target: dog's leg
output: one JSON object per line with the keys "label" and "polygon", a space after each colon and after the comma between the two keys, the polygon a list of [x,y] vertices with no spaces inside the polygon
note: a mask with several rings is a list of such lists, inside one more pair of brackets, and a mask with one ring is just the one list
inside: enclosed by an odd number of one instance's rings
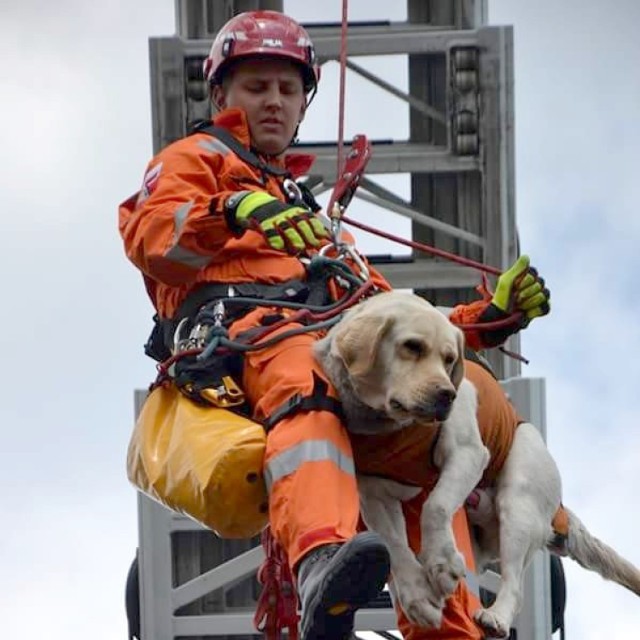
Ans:
{"label": "dog's leg", "polygon": [[532,424],[524,423],[517,428],[512,448],[497,482],[496,505],[500,529],[500,561],[501,585],[493,605],[487,609],[478,610],[476,620],[490,637],[508,638],[510,628],[521,605],[523,573],[537,550],[543,549],[552,535],[551,522],[561,500],[561,480],[557,467],[537,429]]}
{"label": "dog's leg", "polygon": [[465,575],[465,561],[456,548],[452,525],[452,520],[455,513],[464,503],[467,497],[478,483],[489,460],[489,454],[480,437],[476,416],[476,391],[466,379],[460,386],[449,417],[443,424],[435,453],[436,462],[440,467],[439,479],[424,505],[421,516],[421,550],[418,557],[435,597],[443,600],[455,591],[458,581]]}
{"label": "dog's leg", "polygon": [[411,499],[421,490],[378,477],[357,475],[362,516],[368,528],[377,532],[387,544],[391,560],[391,571],[393,579],[391,590],[403,610],[411,622],[423,627],[439,627],[442,620],[442,602],[434,603],[430,601],[432,592],[427,583],[420,564],[409,546],[401,501]]}

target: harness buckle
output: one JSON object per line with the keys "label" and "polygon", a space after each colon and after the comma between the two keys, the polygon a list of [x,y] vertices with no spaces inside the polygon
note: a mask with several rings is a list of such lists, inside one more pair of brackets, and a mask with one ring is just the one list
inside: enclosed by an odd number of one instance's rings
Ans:
{"label": "harness buckle", "polygon": [[222,381],[224,383],[216,387],[207,387],[200,390],[199,393],[204,400],[218,408],[227,408],[243,404],[245,400],[244,394],[230,376],[223,376]]}

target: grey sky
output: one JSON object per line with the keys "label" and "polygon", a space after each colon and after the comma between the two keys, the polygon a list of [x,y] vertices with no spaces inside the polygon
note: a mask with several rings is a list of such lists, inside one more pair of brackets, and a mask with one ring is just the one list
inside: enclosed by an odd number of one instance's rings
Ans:
{"label": "grey sky", "polygon": [[[3,324],[0,339],[3,357],[1,419],[4,437],[0,467],[4,519],[0,559],[4,577],[0,593],[0,636],[8,638],[63,640],[112,640],[125,637],[123,594],[126,573],[137,543],[135,493],[125,478],[124,459],[131,428],[133,388],[146,386],[154,374],[153,363],[141,354],[151,315],[138,273],[125,260],[116,226],[117,203],[138,188],[151,152],[148,55],[148,37],[174,33],[174,0],[113,0],[106,2],[23,0],[0,8],[0,79],[4,90],[0,110],[2,216]],[[546,278],[553,292],[553,313],[524,332],[523,353],[533,361],[523,374],[547,379],[549,444],[563,472],[566,502],[596,533],[638,565],[636,487],[640,482],[638,412],[635,403],[640,372],[639,286],[640,188],[637,171],[640,40],[640,4],[631,0],[614,2],[490,0],[490,22],[515,26],[517,212],[522,246]],[[625,640],[637,636],[640,603],[622,589],[565,562],[569,586],[568,637],[573,640]],[[389,98],[389,109],[397,118],[372,118],[356,103],[374,94],[349,76],[347,134],[402,138],[407,130],[404,106]],[[324,89],[305,123],[302,135],[315,139],[332,137],[337,130],[337,95]],[[351,19],[403,18],[404,3],[350,0]],[[291,0],[284,5],[297,19],[340,19],[340,2],[325,3],[318,17],[316,3]],[[380,74],[401,85],[406,75],[401,62],[385,60]],[[390,215],[374,223],[397,230],[404,223]],[[331,87],[338,70],[326,68],[324,87]],[[374,246],[362,235],[364,249]]]}

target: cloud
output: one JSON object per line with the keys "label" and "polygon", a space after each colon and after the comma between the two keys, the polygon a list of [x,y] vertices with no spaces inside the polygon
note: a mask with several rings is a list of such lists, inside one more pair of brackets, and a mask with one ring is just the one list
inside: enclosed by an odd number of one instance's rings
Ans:
{"label": "cloud", "polygon": [[125,577],[136,550],[131,541],[135,539],[135,498],[131,493],[126,497],[119,493],[92,491],[90,486],[83,486],[81,495],[68,496],[44,492],[36,497],[39,508],[36,512],[29,502],[12,511],[11,526],[5,528],[0,555],[2,566],[9,569],[10,585],[2,589],[3,615],[0,621],[0,632],[4,638],[47,638],[51,640],[68,640],[72,638],[90,638],[97,640],[109,640],[126,637],[126,620],[124,614]]}

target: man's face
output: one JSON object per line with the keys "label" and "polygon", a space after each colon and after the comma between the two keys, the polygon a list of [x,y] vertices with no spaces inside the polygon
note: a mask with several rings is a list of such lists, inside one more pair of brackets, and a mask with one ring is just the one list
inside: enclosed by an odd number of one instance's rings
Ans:
{"label": "man's face", "polygon": [[237,63],[233,68],[223,85],[214,89],[214,98],[220,108],[238,107],[246,111],[252,144],[258,152],[268,155],[278,155],[286,149],[291,141],[298,125],[304,115],[306,101],[301,72],[296,64],[286,60],[262,59],[253,59]]}

